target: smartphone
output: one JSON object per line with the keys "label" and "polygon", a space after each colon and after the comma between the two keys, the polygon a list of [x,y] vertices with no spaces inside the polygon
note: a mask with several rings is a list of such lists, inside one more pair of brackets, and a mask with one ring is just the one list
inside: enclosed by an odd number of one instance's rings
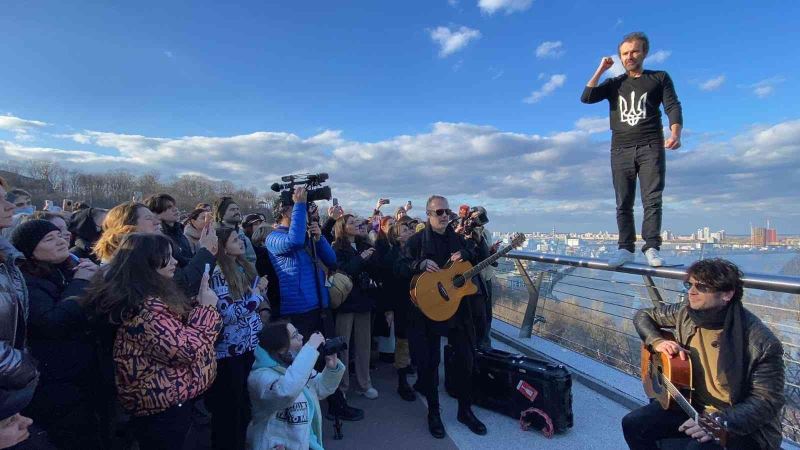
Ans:
{"label": "smartphone", "polygon": [[338,198],[332,198],[332,204],[334,207],[339,205]]}
{"label": "smartphone", "polygon": [[73,209],[73,201],[69,199],[64,199],[62,202],[62,210],[67,211],[72,211]]}
{"label": "smartphone", "polygon": [[206,262],[204,270],[204,274],[208,275],[210,272],[210,264]]}
{"label": "smartphone", "polygon": [[390,204],[390,199],[380,199],[380,203],[381,205]]}

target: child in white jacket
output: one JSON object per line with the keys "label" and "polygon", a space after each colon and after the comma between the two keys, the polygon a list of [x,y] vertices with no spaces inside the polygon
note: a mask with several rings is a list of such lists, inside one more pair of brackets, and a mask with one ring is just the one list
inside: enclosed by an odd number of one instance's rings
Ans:
{"label": "child in white jacket", "polygon": [[289,450],[323,450],[322,439],[322,415],[319,402],[334,392],[338,386],[344,373],[344,367],[335,354],[325,357],[325,369],[319,374],[313,369],[319,355],[318,349],[325,339],[320,333],[314,333],[305,345],[301,344],[304,337],[287,321],[278,321],[265,325],[259,334],[259,345],[255,351],[255,361],[248,379],[248,386],[252,408],[252,419],[247,430],[247,448],[254,450],[270,450],[278,448]]}

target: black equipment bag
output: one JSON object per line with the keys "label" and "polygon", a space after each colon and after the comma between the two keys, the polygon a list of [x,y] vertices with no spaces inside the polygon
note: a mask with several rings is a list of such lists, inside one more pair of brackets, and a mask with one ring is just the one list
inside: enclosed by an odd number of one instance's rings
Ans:
{"label": "black equipment bag", "polygon": [[[474,404],[509,416],[519,421],[521,413],[531,407],[540,409],[549,415],[552,420],[554,431],[560,434],[573,426],[571,375],[563,365],[554,364],[544,360],[494,349],[476,350],[476,355],[472,397]],[[459,375],[452,369],[454,353],[452,347],[448,345],[444,348],[445,370],[445,389],[453,397],[453,377]],[[516,389],[522,380],[537,390],[538,394],[533,403]]]}

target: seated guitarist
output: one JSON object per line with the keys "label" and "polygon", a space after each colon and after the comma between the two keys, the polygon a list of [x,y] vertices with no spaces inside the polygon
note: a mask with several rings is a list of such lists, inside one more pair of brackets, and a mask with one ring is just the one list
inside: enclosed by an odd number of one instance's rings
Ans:
{"label": "seated guitarist", "polygon": [[[455,315],[447,322],[435,322],[426,317],[415,307],[409,318],[408,334],[411,353],[418,366],[418,381],[414,387],[428,399],[428,425],[430,433],[436,438],[444,438],[446,434],[440,415],[440,406],[438,394],[441,336],[446,336],[455,353],[454,367],[458,371],[456,391],[459,405],[457,419],[468,426],[470,430],[479,435],[487,434],[486,426],[471,411],[472,374],[475,355],[476,338],[472,309],[484,307],[473,303],[482,302],[482,298],[473,296],[464,299]],[[424,272],[436,272],[450,261],[467,260],[475,263],[476,254],[475,243],[455,233],[449,225],[449,216],[451,212],[447,199],[441,196],[434,195],[429,198],[426,205],[427,222],[424,229],[409,238],[395,269],[400,274],[414,275]]]}
{"label": "seated guitarist", "polygon": [[[705,413],[716,419],[728,435],[727,449],[778,449],[781,443],[781,411],[784,404],[784,369],[782,344],[763,322],[742,306],[743,287],[742,274],[734,263],[721,259],[696,261],[687,271],[688,303],[667,305],[638,311],[634,318],[635,327],[645,343],[656,351],[691,358],[693,387],[692,403],[701,414]],[[658,440],[683,436],[692,437],[686,448],[697,449],[719,448],[712,436],[680,410],[663,410],[657,401],[625,415],[622,421],[624,435],[630,449],[654,449]],[[660,334],[660,328],[674,328],[677,342],[663,339]]]}

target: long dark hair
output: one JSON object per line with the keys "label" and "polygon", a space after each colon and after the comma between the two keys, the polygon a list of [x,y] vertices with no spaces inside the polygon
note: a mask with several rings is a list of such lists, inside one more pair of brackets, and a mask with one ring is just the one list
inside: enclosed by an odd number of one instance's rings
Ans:
{"label": "long dark hair", "polygon": [[119,246],[103,274],[95,279],[87,291],[85,298],[90,313],[95,319],[106,320],[113,324],[118,324],[135,315],[140,311],[144,301],[149,298],[157,298],[168,306],[170,310],[178,316],[185,317],[189,307],[187,299],[172,280],[167,280],[156,271],[168,265],[172,256],[171,241],[164,235],[152,233],[131,233],[124,236]]}
{"label": "long dark hair", "polygon": [[346,225],[348,218],[355,217],[351,214],[345,214],[338,219],[337,219],[333,227],[334,239],[333,247],[340,249],[346,248],[350,246],[350,241],[349,241],[346,229]]}
{"label": "long dark hair", "polygon": [[225,247],[230,237],[236,230],[231,227],[223,226],[216,228],[216,233],[218,237],[218,244],[217,263],[221,270],[223,276],[229,287],[233,299],[236,300],[241,298],[248,293],[252,282],[254,281],[258,274],[253,264],[248,261],[244,254],[236,257],[229,256],[225,251]]}

